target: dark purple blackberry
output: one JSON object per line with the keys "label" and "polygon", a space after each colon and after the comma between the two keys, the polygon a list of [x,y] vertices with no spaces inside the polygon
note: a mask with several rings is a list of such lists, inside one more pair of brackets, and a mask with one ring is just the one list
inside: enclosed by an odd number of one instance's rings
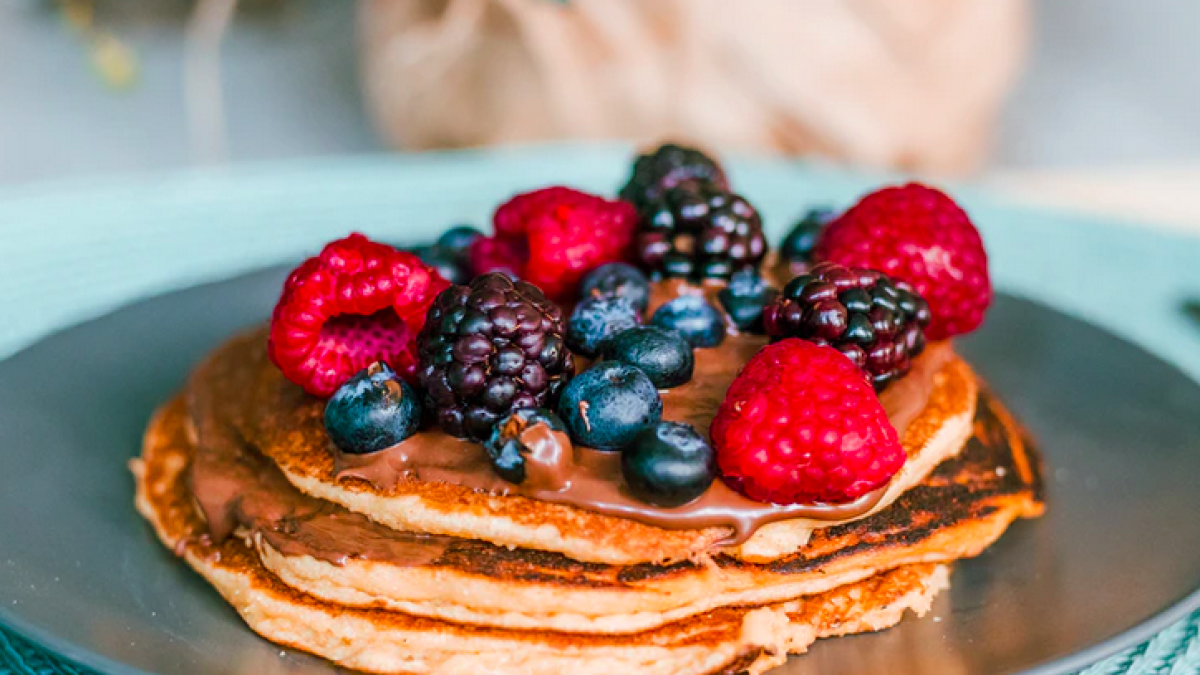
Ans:
{"label": "dark purple blackberry", "polygon": [[626,184],[620,191],[619,196],[642,210],[644,206],[659,199],[664,190],[686,183],[704,183],[711,184],[722,190],[728,190],[728,182],[722,169],[717,162],[699,150],[674,144],[664,144],[651,153],[639,155],[634,163],[632,174]]}
{"label": "dark purple blackberry", "polygon": [[441,429],[454,436],[480,441],[488,438],[495,423],[514,409],[553,406],[558,394],[574,373],[574,357],[564,344],[562,310],[547,299],[536,286],[493,272],[475,278],[468,286],[452,286],[439,294],[431,308],[424,328],[418,337],[418,376],[428,399],[427,409],[435,412]]}
{"label": "dark purple blackberry", "polygon": [[775,341],[792,336],[836,348],[866,372],[878,392],[910,370],[912,360],[925,346],[924,328],[929,325],[931,315],[928,303],[908,286],[896,283],[877,270],[845,267],[827,262],[814,266],[809,273],[794,278],[785,287],[780,297],[766,307],[763,316],[766,331]]}
{"label": "dark purple blackberry", "polygon": [[713,185],[688,183],[665,190],[659,199],[648,203],[641,213],[642,218],[637,237],[636,250],[641,265],[655,279],[666,277],[701,279],[709,278],[728,279],[738,270],[757,266],[768,250],[758,213],[743,197]]}

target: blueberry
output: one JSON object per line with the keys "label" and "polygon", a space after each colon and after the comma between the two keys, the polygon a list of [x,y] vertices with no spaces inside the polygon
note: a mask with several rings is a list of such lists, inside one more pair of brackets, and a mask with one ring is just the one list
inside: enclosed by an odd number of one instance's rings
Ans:
{"label": "blueberry", "polygon": [[572,379],[562,392],[558,407],[558,411],[574,439],[582,445],[603,450],[617,450],[627,445],[645,425],[659,422],[662,414],[662,402],[656,388],[647,375],[635,367],[619,362],[602,362]]}
{"label": "blueberry", "polygon": [[683,295],[658,308],[651,319],[650,324],[679,332],[694,347],[713,347],[719,345],[726,337],[726,329],[722,314],[699,296]]}
{"label": "blueberry", "polygon": [[566,336],[567,345],[576,353],[594,358],[599,352],[604,341],[622,331],[640,324],[642,319],[631,301],[624,297],[600,297],[595,296],[584,299],[577,305],[567,323]]}
{"label": "blueberry", "polygon": [[483,236],[482,232],[472,227],[465,225],[460,225],[451,228],[441,235],[436,243],[436,247],[447,253],[462,267],[466,267],[468,260],[468,255],[470,247],[476,240]]}
{"label": "blueberry", "polygon": [[834,217],[834,212],[828,208],[813,208],[808,211],[795,225],[784,239],[781,246],[781,253],[785,259],[790,261],[805,262],[809,261],[818,239],[825,226]]}
{"label": "blueberry", "polygon": [[709,443],[690,425],[676,422],[660,422],[640,429],[628,447],[623,450],[621,458],[622,474],[631,493],[643,501],[665,508],[678,507],[693,501],[702,495],[712,483],[717,473],[715,452]]}
{"label": "blueberry", "polygon": [[338,389],[327,403],[324,412],[324,425],[334,445],[344,452],[352,454],[365,454],[375,452],[399,443],[415,433],[421,420],[421,406],[415,390],[400,378],[386,363],[377,362],[355,375]]}
{"label": "blueberry", "polygon": [[624,331],[612,337],[604,346],[602,353],[606,360],[623,362],[641,369],[660,390],[682,385],[692,378],[695,362],[691,346],[679,333],[654,326],[639,326]]}
{"label": "blueberry", "polygon": [[596,268],[587,274],[581,282],[581,296],[585,298],[593,295],[612,296],[619,296],[628,298],[639,312],[644,312],[648,307],[650,289],[648,279],[637,267],[624,263],[610,263]]}
{"label": "blueberry", "polygon": [[718,298],[734,325],[740,330],[750,332],[762,332],[762,318],[764,307],[778,296],[778,291],[768,286],[754,268],[746,268],[735,273],[727,286],[718,293]]}
{"label": "blueberry", "polygon": [[[505,480],[515,484],[524,483],[530,473],[536,473],[540,466],[550,468],[572,460],[568,455],[571,450],[568,442],[566,449],[556,443],[539,443],[528,432],[543,424],[545,431],[567,433],[565,425],[555,413],[545,408],[524,408],[513,411],[496,424],[490,437],[484,445],[495,472]],[[552,434],[542,434],[548,436],[552,438]]]}
{"label": "blueberry", "polygon": [[443,278],[454,284],[467,284],[470,280],[465,262],[461,262],[453,253],[436,245],[412,249],[413,253],[427,265],[434,268]]}

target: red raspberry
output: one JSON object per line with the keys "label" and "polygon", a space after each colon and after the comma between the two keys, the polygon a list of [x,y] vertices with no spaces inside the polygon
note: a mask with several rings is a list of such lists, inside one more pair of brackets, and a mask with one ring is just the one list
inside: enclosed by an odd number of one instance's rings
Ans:
{"label": "red raspberry", "polygon": [[846,266],[878,269],[895,280],[908,282],[930,304],[933,322],[925,331],[928,338],[935,340],[968,333],[978,327],[992,298],[987,256],[978,232],[966,213],[947,194],[930,187],[912,183],[904,186],[884,188],[865,196],[853,207],[829,224],[819,239],[815,253],[816,259],[833,261]]}
{"label": "red raspberry", "polygon": [[712,424],[711,435],[725,483],[754,500],[779,504],[836,503],[850,501],[887,483],[907,459],[894,430],[864,373],[835,349],[792,338],[764,347],[745,366],[731,386]]}
{"label": "red raspberry", "polygon": [[413,255],[373,241],[358,233],[328,244],[318,256],[306,260],[289,275],[273,314],[268,341],[268,355],[286,377],[313,395],[328,397],[353,375],[377,360],[384,360],[408,381],[415,381],[416,355],[414,339],[424,324],[426,313],[434,298],[450,284]]}
{"label": "red raspberry", "polygon": [[568,299],[574,295],[581,277],[592,269],[606,263],[623,261],[629,258],[638,216],[633,206],[623,201],[610,201],[597,196],[564,187],[550,187],[517,196],[499,207],[494,215],[495,237],[478,239],[472,246],[470,255],[475,274],[498,271],[511,273],[540,287],[549,298],[556,300]]}

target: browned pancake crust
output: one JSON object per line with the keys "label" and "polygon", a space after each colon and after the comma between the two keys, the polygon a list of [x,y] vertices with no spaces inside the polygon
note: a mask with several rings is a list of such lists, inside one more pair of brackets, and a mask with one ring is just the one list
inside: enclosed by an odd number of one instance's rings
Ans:
{"label": "browned pancake crust", "polygon": [[[339,626],[352,626],[341,640],[365,627],[415,653],[439,654],[468,643],[484,653],[509,653],[527,648],[539,658],[600,658],[631,648],[658,647],[674,650],[697,648],[702,652],[722,647],[731,653],[723,661],[698,672],[733,673],[752,667],[755,671],[779,663],[788,651],[802,652],[814,638],[857,630],[875,629],[895,623],[907,607],[923,613],[933,595],[944,585],[944,571],[933,565],[908,566],[798,602],[761,607],[721,608],[649,631],[617,636],[566,634],[544,631],[525,631],[467,626],[380,609],[343,607],[326,603],[288,587],[263,568],[255,551],[236,538],[215,545],[204,533],[206,528],[187,490],[183,488],[192,448],[183,424],[162,424],[163,420],[181,419],[178,399],[159,412],[151,423],[142,459],[133,461],[139,511],[150,521],[161,540],[217,587],[254,628],[278,643],[342,660],[345,665],[387,672],[404,672],[402,668],[363,658],[371,645],[359,645],[349,653],[334,653],[327,634],[338,635]],[[286,627],[301,618],[325,625],[325,642],[314,644],[304,639],[289,639]],[[767,609],[785,623],[773,631],[753,628],[751,617]],[[763,634],[773,641],[768,647],[758,643],[750,634]]]}
{"label": "browned pancake crust", "polygon": [[[246,393],[242,434],[248,442],[273,460],[289,475],[340,486],[350,491],[390,497],[418,496],[426,508],[455,516],[466,514],[506,520],[524,528],[552,527],[561,533],[585,533],[591,549],[621,551],[622,560],[654,561],[687,559],[708,551],[730,534],[729,529],[671,530],[514,495],[499,497],[480,493],[458,485],[406,479],[387,492],[358,479],[338,482],[323,423],[323,404],[286,380],[258,346],[264,339],[262,331],[253,331],[219,348],[199,370],[196,377],[244,377],[246,386],[234,389]],[[974,403],[975,376],[961,359],[953,358],[942,370],[927,405],[906,432],[901,442],[911,457],[925,446],[948,418],[967,414]],[[443,535],[461,533],[430,530]]]}
{"label": "browned pancake crust", "polygon": [[[503,588],[496,593],[513,599],[513,607],[533,607],[535,600],[522,601],[522,592],[555,588],[554,606],[538,608],[548,613],[582,607],[599,607],[598,600],[613,613],[660,611],[698,612],[737,601],[736,594],[749,594],[759,602],[773,602],[859,579],[876,572],[916,563],[943,562],[977,554],[999,537],[1014,518],[1042,513],[1041,463],[1025,435],[995,398],[985,392],[977,409],[974,435],[959,457],[944,462],[927,479],[887,509],[862,521],[819,530],[800,552],[770,563],[754,564],[729,556],[663,566],[646,564],[623,566],[580,562],[556,553],[501,547],[477,540],[454,539],[443,555],[418,570],[460,580],[475,579]],[[203,540],[204,524],[194,512],[184,470],[194,450],[184,430],[185,410],[180,398],[164,408],[148,428],[147,449],[156,444],[176,448],[161,464],[174,473],[149,477],[163,503],[159,512],[179,515],[181,537]],[[444,602],[478,602],[478,596],[460,598],[449,587]]]}

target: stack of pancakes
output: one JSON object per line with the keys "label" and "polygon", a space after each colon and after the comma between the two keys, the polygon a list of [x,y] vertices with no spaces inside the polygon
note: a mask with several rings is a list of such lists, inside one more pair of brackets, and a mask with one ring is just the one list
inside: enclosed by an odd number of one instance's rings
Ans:
{"label": "stack of pancakes", "polygon": [[[903,400],[887,408],[901,434],[908,461],[876,505],[852,519],[775,521],[738,540],[729,528],[669,529],[518,495],[478,491],[380,461],[369,471],[345,472],[321,425],[323,402],[306,395],[269,364],[262,330],[233,339],[198,367],[182,394],[162,406],[149,425],[141,459],[134,461],[138,507],[162,539],[215,587],[260,635],[352,668],[381,673],[645,674],[759,673],[804,650],[818,638],[881,629],[897,623],[907,609],[922,615],[948,580],[947,562],[981,553],[1015,518],[1037,516],[1042,510],[1040,462],[1021,430],[948,345],[933,346],[917,360]],[[667,420],[676,409],[704,431],[738,365],[716,349],[697,352],[699,387],[666,397]],[[723,366],[703,373],[704,362]]]}

